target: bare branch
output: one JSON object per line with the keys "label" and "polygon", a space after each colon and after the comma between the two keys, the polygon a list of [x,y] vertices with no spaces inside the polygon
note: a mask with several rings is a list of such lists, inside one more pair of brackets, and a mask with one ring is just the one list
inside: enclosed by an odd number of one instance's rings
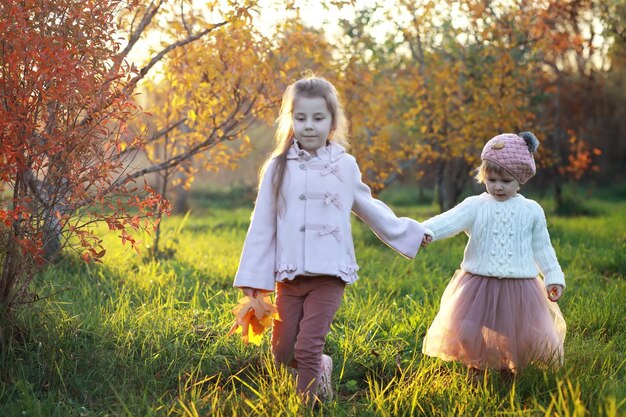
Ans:
{"label": "bare branch", "polygon": [[186,117],[162,129],[155,132],[148,141],[144,143],[147,144],[154,142],[172,131],[185,123],[188,119]]}
{"label": "bare branch", "polygon": [[118,98],[126,96],[126,97],[130,96],[135,89],[138,83],[143,79],[153,66],[163,59],[165,55],[175,49],[196,41],[216,29],[230,23],[230,21],[225,20],[210,27],[191,36],[169,45],[152,58],[149,63],[140,70],[138,75],[132,78],[128,84],[117,94],[112,96],[97,108],[93,110],[78,124],[82,126],[91,122],[93,113],[96,113],[100,110],[108,107]]}
{"label": "bare branch", "polygon": [[151,2],[143,16],[139,24],[135,30],[131,30],[128,43],[124,49],[118,54],[118,58],[120,62],[124,59],[136,44],[147,27],[151,22],[154,17],[158,12],[163,3],[163,0],[160,0],[155,6],[155,2]]}
{"label": "bare branch", "polygon": [[[252,123],[253,118],[251,114],[253,104],[248,105],[246,111],[242,113],[242,118],[237,120],[236,115],[239,114],[241,108],[239,103],[222,124],[214,127],[209,135],[203,141],[188,149],[185,153],[174,156],[158,164],[140,169],[112,183],[107,190],[107,194],[121,187],[134,179],[142,177],[152,173],[168,169],[179,165],[192,158],[196,155],[209,149],[220,143],[233,139],[239,135],[242,131]],[[217,135],[218,130],[222,130],[229,133],[219,137]]]}
{"label": "bare branch", "polygon": [[[158,140],[172,131],[177,128],[181,127],[188,119],[185,117],[174,123],[166,127],[155,132],[151,135],[149,139],[145,140],[141,145],[147,145],[152,143]],[[131,153],[139,150],[140,148],[136,146],[129,146],[121,152],[117,154],[112,156],[115,160],[119,160],[125,157]]]}
{"label": "bare branch", "polygon": [[162,59],[168,53],[175,49],[193,42],[203,37],[218,28],[228,24],[231,22],[226,20],[215,24],[208,28],[184,39],[169,45],[152,58],[148,64],[142,68],[137,76],[132,79],[125,89],[126,92],[132,91],[138,82],[145,77],[152,67]]}
{"label": "bare branch", "polygon": [[180,7],[180,11],[181,19],[183,26],[189,35],[190,35],[194,32],[193,31],[191,27],[187,22],[185,18],[184,11],[184,4],[185,3],[181,2]]}

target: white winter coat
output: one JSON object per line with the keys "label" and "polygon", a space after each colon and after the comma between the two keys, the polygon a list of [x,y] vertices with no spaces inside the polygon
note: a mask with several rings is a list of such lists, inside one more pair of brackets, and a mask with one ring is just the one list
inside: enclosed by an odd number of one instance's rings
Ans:
{"label": "white winter coat", "polygon": [[284,204],[279,215],[277,210],[271,179],[273,164],[269,165],[262,179],[234,283],[236,287],[250,287],[273,291],[275,282],[293,278],[298,275],[336,275],[349,284],[357,280],[358,267],[355,255],[350,223],[351,210],[371,228],[382,241],[407,258],[413,258],[419,249],[424,231],[423,225],[409,218],[398,218],[386,204],[372,197],[370,188],[361,181],[361,174],[354,157],[346,152],[340,145],[331,144],[316,150],[317,155],[321,160],[312,160],[310,154],[294,145],[288,152],[282,192],[285,201],[279,198],[279,204]]}

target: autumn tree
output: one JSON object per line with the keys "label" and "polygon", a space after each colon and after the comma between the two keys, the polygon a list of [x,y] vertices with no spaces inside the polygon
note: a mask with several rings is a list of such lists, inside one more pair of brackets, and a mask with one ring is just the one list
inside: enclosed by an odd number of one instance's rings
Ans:
{"label": "autumn tree", "polygon": [[600,152],[587,143],[588,132],[583,134],[585,106],[566,110],[571,129],[560,123],[563,135],[555,137],[549,102],[555,100],[548,74],[551,64],[559,68],[577,67],[577,71],[567,70],[565,74],[582,74],[574,77],[580,80],[564,89],[558,103],[573,102],[597,85],[584,82],[592,62],[605,55],[605,48],[595,46],[597,37],[591,24],[601,2],[552,2],[449,1],[444,8],[439,0],[416,2],[398,0],[387,14],[387,23],[395,26],[383,43],[373,40],[372,29],[376,8],[360,10],[354,20],[343,22],[347,41],[334,56],[343,61],[341,90],[345,91],[348,111],[356,109],[351,116],[355,153],[363,155],[369,180],[376,189],[384,187],[406,168],[414,166],[434,180],[440,210],[454,206],[471,178],[472,170],[478,163],[481,148],[486,140],[498,133],[534,130],[542,140],[540,160],[544,166],[552,166],[560,174],[578,178],[594,168],[593,158]]}
{"label": "autumn tree", "polygon": [[[27,2],[10,1],[0,4],[0,13],[4,17],[0,23],[1,70],[0,85],[0,145],[1,149],[0,180],[13,194],[1,209],[3,266],[0,281],[0,304],[5,314],[14,302],[24,300],[33,269],[27,267],[42,262],[66,244],[72,244],[86,260],[100,259],[105,253],[100,240],[90,227],[98,220],[106,221],[121,233],[122,239],[135,243],[126,230],[140,227],[140,220],[163,203],[147,186],[138,191],[135,185],[124,180],[124,160],[119,157],[127,120],[137,111],[124,90],[135,71],[119,57],[116,45],[117,28],[114,21],[122,6],[119,2],[103,2],[49,1]],[[114,191],[108,188],[113,181],[121,181]]]}
{"label": "autumn tree", "polygon": [[598,18],[602,13],[603,2],[589,1],[567,2],[547,1],[535,10],[532,30],[537,40],[533,53],[539,64],[535,76],[535,89],[543,94],[539,104],[537,124],[545,134],[551,167],[557,210],[561,211],[569,202],[563,198],[562,189],[564,182],[580,180],[585,174],[598,168],[594,161],[602,151],[591,144],[599,136],[611,136],[605,128],[609,124],[604,118],[609,105],[604,73],[609,66],[608,55],[609,42],[604,41],[603,25],[611,23],[607,15],[603,24]]}
{"label": "autumn tree", "polygon": [[[268,40],[249,25],[240,23],[216,30],[212,36],[179,49],[164,61],[161,76],[144,84],[149,100],[145,106],[150,115],[150,127],[153,132],[165,132],[165,134],[154,134],[147,140],[144,150],[150,164],[136,173],[143,175],[154,172],[160,176],[160,192],[164,197],[168,192],[168,186],[180,186],[187,189],[199,171],[216,171],[224,167],[235,167],[239,158],[246,154],[250,147],[250,140],[246,132],[252,123],[258,120],[270,122],[280,96],[273,75],[274,68],[268,57]],[[158,230],[153,249],[158,252]],[[238,146],[230,146],[235,140]]]}
{"label": "autumn tree", "polygon": [[[555,139],[548,124],[542,122],[550,112],[545,105],[551,96],[550,87],[542,82],[545,78],[545,58],[559,48],[576,49],[582,38],[558,35],[549,25],[560,27],[568,20],[566,14],[551,11],[558,5],[562,11],[572,7],[556,2],[451,1],[444,7],[437,1],[414,2],[398,0],[387,16],[387,25],[396,25],[384,42],[374,39],[373,28],[380,17],[380,6],[358,10],[353,19],[342,21],[343,38],[333,39],[330,51],[323,33],[298,29],[287,37],[297,40],[282,52],[284,68],[288,71],[300,64],[330,78],[341,94],[351,123],[352,150],[360,161],[367,182],[377,191],[391,183],[408,168],[417,169],[435,182],[440,210],[454,206],[470,181],[473,169],[479,162],[480,150],[487,139],[501,132],[535,131],[542,141],[538,160],[546,167],[553,166],[559,173],[579,177],[595,167],[593,161],[599,151],[590,146],[578,129],[572,129],[564,141]],[[557,158],[556,144],[565,144],[564,158]],[[588,62],[583,53],[571,62]],[[569,94],[568,99],[575,101],[577,94]],[[582,8],[585,2],[574,2]]]}
{"label": "autumn tree", "polygon": [[381,190],[394,181],[398,174],[402,172],[408,160],[412,162],[414,142],[400,128],[404,111],[401,99],[402,88],[398,70],[398,60],[391,43],[381,43],[371,34],[371,28],[379,22],[376,16],[379,6],[359,9],[353,19],[340,21],[344,35],[338,44],[342,52],[337,59],[340,72],[338,87],[344,93],[346,113],[351,123],[352,148],[358,160],[366,181],[375,192]]}
{"label": "autumn tree", "polygon": [[[284,91],[287,86],[303,76],[304,72],[311,71],[330,80],[334,83],[338,73],[338,68],[333,53],[337,50],[323,31],[305,25],[298,16],[297,8],[295,15],[277,24],[274,32],[270,34],[271,46],[268,57],[270,63],[273,68],[273,78],[279,92],[278,105]],[[279,115],[275,112],[274,116]]]}
{"label": "autumn tree", "polygon": [[602,104],[604,110],[603,119],[594,125],[605,128],[594,138],[598,139],[593,144],[603,150],[603,154],[597,158],[598,165],[602,165],[602,177],[612,180],[624,180],[624,168],[626,164],[626,141],[622,139],[626,136],[626,87],[626,0],[616,0],[608,2],[600,2],[607,7],[601,8],[601,14],[602,20],[605,24],[604,35],[605,42],[610,43],[608,54],[611,66],[606,70],[604,88],[602,92],[604,100]]}
{"label": "autumn tree", "polygon": [[[12,194],[0,209],[2,225],[2,275],[0,279],[0,303],[3,313],[27,297],[32,270],[27,265],[41,263],[58,253],[63,246],[73,246],[85,260],[98,260],[106,253],[93,227],[100,221],[119,234],[123,242],[138,247],[129,230],[150,226],[144,220],[165,207],[165,202],[140,180],[145,174],[159,168],[133,169],[129,161],[145,144],[145,136],[131,133],[126,126],[140,111],[132,100],[138,85],[156,65],[172,52],[207,36],[220,27],[249,20],[254,1],[229,2],[226,9],[212,14],[216,21],[192,25],[185,20],[188,1],[176,3],[178,13],[161,20],[155,18],[164,7],[165,2],[46,0],[27,2],[12,0],[0,3],[0,46],[2,50],[0,65],[0,178],[2,186]],[[152,25],[172,24],[178,36],[169,36],[167,42],[139,69],[128,63],[128,56]],[[183,162],[186,158],[178,156],[161,163],[160,167],[169,167]],[[165,126],[161,131],[151,133],[150,141],[165,135],[174,126]],[[204,5],[215,12],[219,1]]]}
{"label": "autumn tree", "polygon": [[[472,169],[477,163],[481,148],[485,141],[499,132],[519,131],[527,126],[533,116],[530,110],[530,73],[524,53],[529,38],[525,32],[524,14],[505,8],[485,14],[486,3],[481,1],[448,2],[448,8],[442,8],[436,0],[417,3],[400,0],[397,7],[406,20],[395,19],[402,37],[396,46],[396,53],[402,56],[398,69],[398,81],[405,106],[401,127],[405,130],[414,150],[413,160],[419,165],[433,168],[439,206],[442,211],[455,205],[469,180]],[[459,13],[467,19],[458,19]]]}
{"label": "autumn tree", "polygon": [[[277,23],[274,32],[265,35],[254,30],[254,19],[232,23],[226,28],[217,30],[209,37],[179,49],[164,60],[162,75],[144,84],[149,99],[145,105],[151,116],[151,131],[158,133],[148,140],[144,151],[151,165],[142,169],[138,174],[157,173],[160,178],[160,192],[165,196],[169,186],[189,186],[199,171],[215,171],[223,167],[234,167],[240,157],[246,154],[255,138],[248,138],[246,131],[253,122],[273,123],[285,87],[300,77],[307,70],[311,70],[336,82],[339,70],[332,56],[333,47],[320,31],[304,26],[298,18],[298,5],[285,5],[294,17]],[[201,16],[192,12],[183,19],[189,24],[203,25]],[[154,249],[158,253],[158,228]],[[173,31],[170,37],[177,37]]]}

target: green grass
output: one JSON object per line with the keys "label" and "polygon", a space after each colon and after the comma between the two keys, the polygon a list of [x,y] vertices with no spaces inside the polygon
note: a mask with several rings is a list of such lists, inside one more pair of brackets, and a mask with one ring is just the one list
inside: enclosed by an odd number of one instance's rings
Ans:
{"label": "green grass", "polygon": [[[553,372],[528,367],[510,387],[496,374],[488,374],[479,387],[468,386],[465,367],[421,355],[421,344],[427,328],[436,313],[442,292],[461,259],[466,238],[461,236],[431,245],[411,262],[393,253],[356,219],[353,225],[361,279],[348,289],[327,341],[326,352],[334,358],[333,381],[338,395],[334,401],[311,413],[296,398],[292,379],[271,361],[268,336],[260,347],[243,345],[239,338],[225,336],[232,319],[231,309],[241,295],[231,287],[250,214],[250,205],[241,205],[237,196],[235,205],[204,205],[188,218],[174,217],[164,221],[163,244],[174,256],[156,262],[122,247],[114,234],[105,237],[109,251],[102,265],[85,265],[68,253],[59,264],[38,276],[33,285],[40,296],[53,295],[20,310],[7,352],[0,363],[0,416],[284,416],[307,415],[350,416],[486,416],[626,416],[626,283],[624,269],[626,201],[589,200],[595,215],[588,217],[547,217],[553,242],[567,278],[568,288],[560,305],[568,325],[564,368]],[[396,206],[398,214],[424,219],[436,211],[432,205],[416,206],[404,201]]]}

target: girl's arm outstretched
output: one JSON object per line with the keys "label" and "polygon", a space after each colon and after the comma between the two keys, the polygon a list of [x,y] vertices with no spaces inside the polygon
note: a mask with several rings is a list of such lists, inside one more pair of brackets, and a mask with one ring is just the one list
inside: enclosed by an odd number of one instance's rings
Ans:
{"label": "girl's arm outstretched", "polygon": [[445,212],[426,220],[423,224],[431,238],[425,245],[429,244],[433,241],[439,240],[451,237],[463,231],[467,231],[471,226],[475,217],[475,211],[473,207],[477,200],[478,196],[468,197],[468,198],[453,208]]}
{"label": "girl's arm outstretched", "polygon": [[404,217],[398,218],[392,210],[383,202],[374,198],[371,194],[371,190],[362,180],[360,170],[356,167],[353,179],[354,185],[354,199],[352,211],[372,229],[379,239],[404,256],[408,258],[414,258],[418,251],[424,235],[424,227],[418,222],[412,219]]}

